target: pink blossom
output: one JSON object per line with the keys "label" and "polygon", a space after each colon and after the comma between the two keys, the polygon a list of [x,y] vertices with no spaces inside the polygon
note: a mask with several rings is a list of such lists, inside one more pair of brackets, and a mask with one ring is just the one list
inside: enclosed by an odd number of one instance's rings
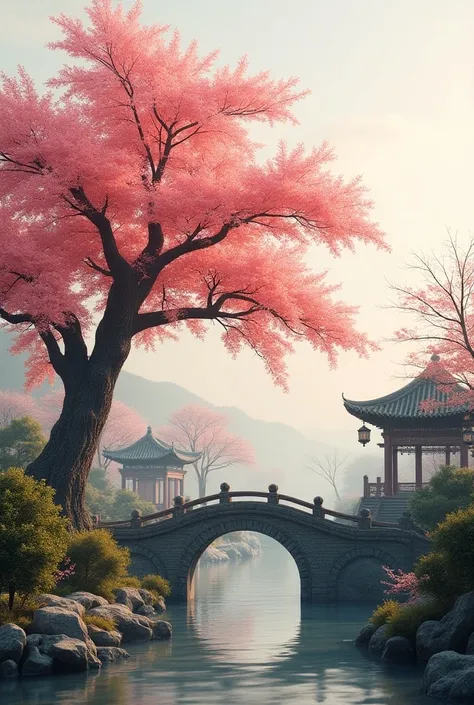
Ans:
{"label": "pink blossom", "polygon": [[413,572],[406,573],[401,570],[393,570],[386,566],[382,566],[387,576],[388,581],[381,581],[383,585],[389,586],[384,592],[388,595],[409,595],[409,602],[415,602],[420,596],[420,581]]}

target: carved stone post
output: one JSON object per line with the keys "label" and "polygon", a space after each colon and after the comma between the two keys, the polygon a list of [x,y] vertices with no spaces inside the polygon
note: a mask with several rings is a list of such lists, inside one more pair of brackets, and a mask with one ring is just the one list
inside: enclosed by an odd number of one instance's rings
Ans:
{"label": "carved stone post", "polygon": [[325,511],[323,507],[323,498],[319,496],[318,496],[313,499],[314,504],[313,509],[313,516],[320,519],[324,519],[325,515]]}
{"label": "carved stone post", "polygon": [[174,519],[178,519],[184,515],[185,511],[183,508],[184,500],[185,499],[181,496],[176,496],[173,501],[174,503]]}
{"label": "carved stone post", "polygon": [[359,514],[358,525],[358,529],[368,529],[372,528],[372,519],[371,515],[370,510],[366,509],[362,509]]}
{"label": "carved stone post", "polygon": [[130,524],[132,528],[141,528],[143,524],[142,518],[139,510],[136,509],[131,511],[131,520]]}
{"label": "carved stone post", "polygon": [[219,500],[220,504],[225,504],[229,503],[233,500],[229,496],[230,486],[226,483],[225,482],[220,485],[220,498]]}
{"label": "carved stone post", "polygon": [[275,484],[270,484],[268,487],[269,494],[268,501],[269,504],[276,505],[279,503],[278,492],[279,487]]}

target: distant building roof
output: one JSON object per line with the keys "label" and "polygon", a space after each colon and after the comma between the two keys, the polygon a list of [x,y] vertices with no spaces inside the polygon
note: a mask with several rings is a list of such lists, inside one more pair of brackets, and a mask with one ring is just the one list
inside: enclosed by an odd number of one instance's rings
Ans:
{"label": "distant building roof", "polygon": [[151,427],[149,426],[146,434],[130,446],[125,447],[113,450],[104,450],[102,454],[106,458],[124,464],[142,462],[147,464],[170,465],[176,464],[181,465],[191,463],[199,459],[202,453],[190,452],[178,449],[158,439],[153,436]]}
{"label": "distant building roof", "polygon": [[[453,385],[453,392],[463,392],[462,387],[444,370],[437,355],[433,355],[428,366],[419,376],[397,391],[382,397],[366,401],[355,401],[346,399],[343,394],[344,406],[350,414],[363,421],[371,423],[379,428],[408,427],[416,428],[421,426],[446,427],[461,425],[469,405],[448,405],[449,394],[440,388],[439,379]],[[426,401],[439,401],[440,405],[430,409],[422,409],[422,403]]]}

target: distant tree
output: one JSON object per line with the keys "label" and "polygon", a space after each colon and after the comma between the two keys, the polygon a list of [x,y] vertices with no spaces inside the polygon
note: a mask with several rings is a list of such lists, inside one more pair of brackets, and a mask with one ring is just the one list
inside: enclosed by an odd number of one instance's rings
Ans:
{"label": "distant tree", "polygon": [[338,483],[340,476],[340,470],[341,468],[347,460],[347,455],[340,457],[337,450],[334,450],[334,452],[321,457],[314,456],[309,459],[308,467],[319,476],[331,485],[335,493],[337,500],[341,499],[338,489]]}
{"label": "distant tree", "polygon": [[86,490],[86,506],[91,515],[99,515],[102,521],[121,520],[129,519],[133,509],[139,510],[142,515],[153,514],[156,510],[155,505],[140,498],[138,494],[132,492],[127,490],[118,490],[108,481],[105,468],[95,468],[91,472]]}
{"label": "distant tree", "polygon": [[425,529],[431,531],[435,529],[437,525],[445,520],[447,515],[460,509],[464,509],[474,504],[474,469],[466,468],[459,469],[452,466],[444,466],[431,477],[427,486],[416,490],[410,501],[410,510],[416,522]]}
{"label": "distant tree", "polygon": [[0,428],[6,427],[15,419],[27,416],[36,418],[37,407],[35,401],[31,395],[11,390],[0,390]]}
{"label": "distant tree", "polygon": [[200,337],[212,321],[221,328],[225,346],[233,356],[248,345],[280,385],[287,383],[285,359],[298,341],[306,341],[334,362],[340,350],[366,354],[372,346],[354,327],[355,307],[334,298],[336,287],[323,272],[311,269],[308,253],[314,245],[325,247],[334,256],[360,242],[385,247],[384,236],[371,218],[372,204],[359,178],[346,180],[329,170],[334,153],[326,143],[306,153],[301,145],[291,149],[281,143],[269,159],[264,159],[251,128],[252,123],[291,123],[297,131],[293,107],[304,95],[294,78],[276,80],[265,70],[252,75],[244,58],[232,68],[217,62],[217,54],[200,55],[194,42],[186,48],[162,26],[145,26],[141,20],[141,2],[134,2],[128,11],[111,0],[89,0],[86,21],[63,14],[53,20],[61,35],[51,48],[63,50],[71,60],[49,80],[50,91],[38,92],[23,67],[17,77],[4,76],[0,99],[0,318],[19,333],[15,350],[30,350],[29,381],[38,383],[47,375],[58,374],[65,388],[65,402],[45,449],[27,472],[50,483],[77,530],[91,526],[83,502],[86,482],[110,408],[117,379],[134,343],[149,345],[175,334],[181,324]]}
{"label": "distant tree", "polygon": [[193,465],[198,482],[198,490],[200,498],[206,495],[207,481],[210,473],[235,465],[253,465],[255,461],[253,448],[248,441],[227,431],[229,421],[226,417],[209,409],[195,405],[187,405],[175,413],[169,421],[169,425],[163,428],[160,432],[164,439],[170,443],[174,443],[176,447],[188,451],[201,453],[201,457]]}
{"label": "distant tree", "polygon": [[11,467],[26,468],[28,464],[35,460],[41,452],[46,442],[42,432],[41,425],[32,418],[25,416],[25,417],[13,419],[9,425],[0,429],[0,470],[4,471]]}
{"label": "distant tree", "polygon": [[54,504],[54,490],[30,477],[25,476],[22,469],[13,468],[0,475],[0,592],[6,591],[9,596],[9,609],[13,610],[16,593],[26,597],[37,591],[51,590],[55,583],[56,571],[65,554],[68,540],[67,520],[60,516],[60,507]]}

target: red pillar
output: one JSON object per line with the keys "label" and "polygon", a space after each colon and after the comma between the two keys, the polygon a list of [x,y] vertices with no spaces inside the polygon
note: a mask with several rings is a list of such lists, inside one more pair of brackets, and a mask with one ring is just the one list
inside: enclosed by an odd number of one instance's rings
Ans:
{"label": "red pillar", "polygon": [[415,445],[415,482],[416,488],[421,488],[423,483],[422,464],[422,445]]}
{"label": "red pillar", "polygon": [[[445,463],[448,467],[451,463],[451,450],[449,445],[447,445],[445,451]],[[461,468],[462,466],[462,461],[461,463]]]}
{"label": "red pillar", "polygon": [[398,447],[393,445],[392,450],[392,465],[393,487],[393,493],[394,495],[398,494]]}
{"label": "red pillar", "polygon": [[163,486],[163,501],[164,509],[167,509],[169,506],[169,501],[168,480],[168,474],[167,469],[166,467],[164,471]]}
{"label": "red pillar", "polygon": [[461,468],[465,468],[469,467],[469,450],[467,445],[462,442],[462,440],[461,439],[460,448],[460,466]]}
{"label": "red pillar", "polygon": [[383,435],[384,443],[384,492],[385,496],[393,496],[393,484],[392,461],[392,452],[391,437],[388,431],[384,431]]}

